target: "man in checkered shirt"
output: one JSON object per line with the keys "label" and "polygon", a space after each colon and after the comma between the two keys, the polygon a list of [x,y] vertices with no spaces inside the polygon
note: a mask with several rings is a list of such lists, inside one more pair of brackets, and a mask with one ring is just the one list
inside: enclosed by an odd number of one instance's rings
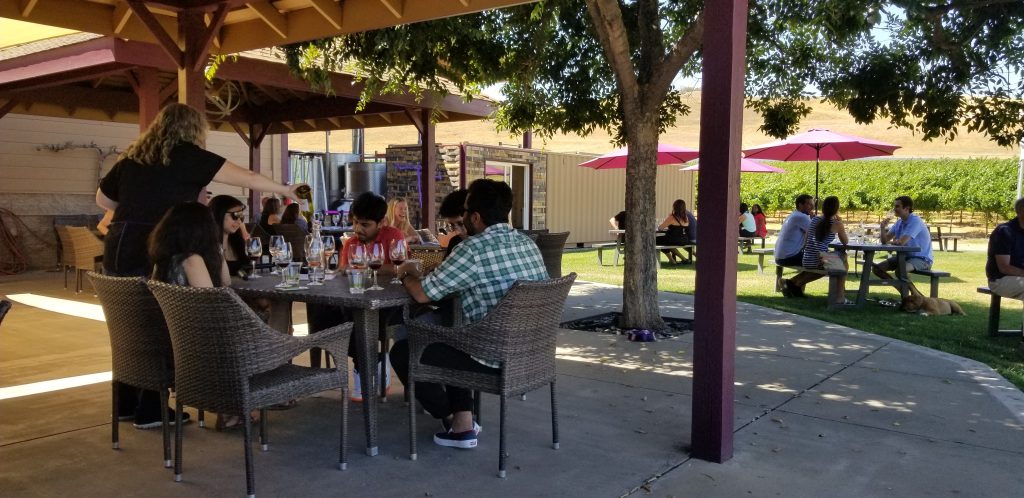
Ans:
{"label": "man in checkered shirt", "polygon": [[[509,213],[513,204],[513,193],[506,183],[480,178],[470,185],[463,218],[469,238],[457,245],[449,257],[428,276],[421,280],[411,265],[403,266],[402,270],[411,271],[401,278],[412,298],[421,303],[433,302],[456,293],[461,300],[463,323],[467,325],[480,320],[494,307],[517,280],[543,280],[549,277],[539,250],[529,237],[514,230],[509,223]],[[469,390],[433,383],[418,382],[416,386],[416,398],[431,415],[442,421],[443,431],[435,434],[434,441],[438,445],[461,448],[476,447],[479,428],[472,420],[473,399]],[[498,365],[484,363],[459,350],[443,344],[432,344],[425,349],[420,362],[425,364],[492,374]],[[407,340],[399,340],[391,350],[392,365],[403,384],[407,382],[409,354]],[[440,323],[440,317],[428,315],[427,321]]]}

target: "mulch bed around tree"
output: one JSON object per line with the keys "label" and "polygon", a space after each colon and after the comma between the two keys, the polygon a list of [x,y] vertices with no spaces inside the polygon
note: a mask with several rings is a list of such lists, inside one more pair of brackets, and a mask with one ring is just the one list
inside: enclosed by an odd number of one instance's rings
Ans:
{"label": "mulch bed around tree", "polygon": [[[621,312],[610,312],[561,323],[561,328],[619,335],[626,335],[630,330],[617,327],[618,322]],[[653,331],[658,339],[662,339],[680,336],[693,331],[693,320],[670,317],[662,317],[667,328]]]}

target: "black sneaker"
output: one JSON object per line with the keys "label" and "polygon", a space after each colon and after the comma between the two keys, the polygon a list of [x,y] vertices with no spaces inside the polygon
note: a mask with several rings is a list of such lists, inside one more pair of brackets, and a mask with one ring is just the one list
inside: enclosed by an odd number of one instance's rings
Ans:
{"label": "black sneaker", "polygon": [[475,430],[463,431],[465,432],[455,433],[450,431],[446,432],[439,432],[434,435],[434,443],[442,446],[466,449],[474,448],[478,445],[477,433]]}
{"label": "black sneaker", "polygon": [[[133,425],[136,429],[145,430],[157,428],[161,428],[162,421],[157,414],[155,419],[150,416],[144,417],[135,417],[136,419]],[[168,415],[169,425],[173,427],[175,424],[175,412],[168,408]],[[182,425],[189,423],[191,418],[189,413],[183,411],[182,416]]]}

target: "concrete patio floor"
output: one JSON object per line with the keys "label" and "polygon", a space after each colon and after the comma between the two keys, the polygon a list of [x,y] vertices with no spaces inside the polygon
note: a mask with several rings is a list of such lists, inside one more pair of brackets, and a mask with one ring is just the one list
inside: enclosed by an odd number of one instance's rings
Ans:
{"label": "concrete patio floor", "polygon": [[[363,453],[362,411],[351,405],[349,471],[336,471],[338,393],[332,392],[302,400],[298,409],[270,413],[270,452],[254,451],[257,493],[266,496],[685,496],[1021,496],[1024,482],[1024,394],[985,365],[845,327],[741,303],[737,315],[735,457],[723,465],[692,459],[683,450],[690,439],[692,335],[641,345],[618,336],[563,330],[559,337],[558,386],[561,450],[551,450],[549,398],[546,388],[509,402],[509,478],[497,479],[497,398],[485,396],[480,447],[470,451],[438,447],[430,441],[437,424],[426,415],[418,416],[419,460],[408,460],[408,417],[397,381],[381,411],[381,455],[370,458]],[[191,423],[184,428],[184,481],[176,484],[162,465],[160,431],[135,431],[128,422],[121,425],[121,451],[110,450],[109,399],[109,347],[104,323],[87,317],[97,302],[88,289],[80,295],[63,289],[60,273],[37,272],[0,279],[0,293],[19,301],[0,327],[0,488],[5,496],[238,496],[245,491],[241,432],[220,433]],[[621,288],[581,282],[574,287],[563,315],[568,320],[619,309]],[[663,315],[692,318],[692,296],[664,293],[659,296]],[[79,378],[80,386],[26,395],[37,382]],[[304,306],[295,306],[295,323],[305,323]]]}

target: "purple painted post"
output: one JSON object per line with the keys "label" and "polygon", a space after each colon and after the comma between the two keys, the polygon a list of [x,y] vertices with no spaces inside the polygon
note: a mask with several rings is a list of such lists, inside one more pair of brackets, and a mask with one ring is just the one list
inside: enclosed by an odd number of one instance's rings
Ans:
{"label": "purple painted post", "polygon": [[738,205],[740,149],[741,145],[747,0],[708,0],[705,5],[700,146],[702,169],[698,190],[698,211],[708,215],[701,217],[701,255],[696,276],[692,426],[692,451],[694,457],[719,463],[729,460],[733,454],[734,370],[736,307],[735,301],[738,227],[734,216],[712,216],[717,212],[733,213]]}

